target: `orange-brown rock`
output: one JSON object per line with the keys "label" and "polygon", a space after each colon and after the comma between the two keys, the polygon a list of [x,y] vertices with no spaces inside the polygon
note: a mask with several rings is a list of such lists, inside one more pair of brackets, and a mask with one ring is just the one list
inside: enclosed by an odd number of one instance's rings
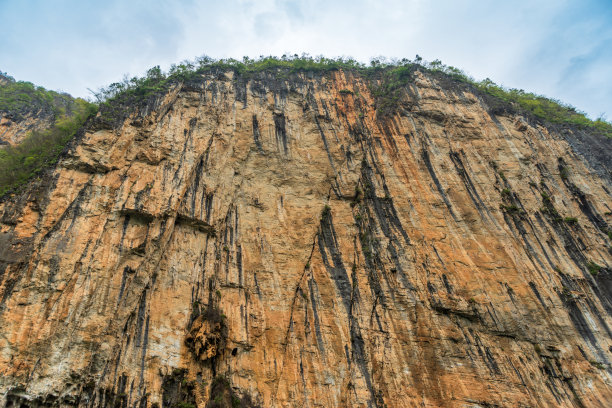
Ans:
{"label": "orange-brown rock", "polygon": [[[508,111],[492,109],[486,98],[469,87],[417,70],[391,112],[381,108],[366,79],[352,72],[282,74],[268,71],[245,78],[226,72],[177,87],[112,130],[92,125],[41,183],[0,203],[0,405],[21,406],[59,405],[149,407],[175,404],[180,400],[203,408],[209,401],[214,376],[226,377],[236,395],[247,395],[265,407],[408,407],[606,407],[612,402],[611,372],[612,334],[612,289],[610,140],[585,132],[545,125]],[[227,334],[194,311],[215,306],[224,316]]]}
{"label": "orange-brown rock", "polygon": [[225,317],[217,313],[215,315],[211,314],[204,314],[197,317],[189,326],[189,333],[185,339],[185,342],[192,353],[203,362],[222,357],[226,346],[227,332],[227,328],[224,322]]}
{"label": "orange-brown rock", "polygon": [[30,114],[25,117],[21,117],[17,119],[0,112],[0,145],[8,144],[11,145],[18,145],[30,132],[43,130],[48,128],[53,124],[54,120],[53,115],[39,115],[39,113]]}

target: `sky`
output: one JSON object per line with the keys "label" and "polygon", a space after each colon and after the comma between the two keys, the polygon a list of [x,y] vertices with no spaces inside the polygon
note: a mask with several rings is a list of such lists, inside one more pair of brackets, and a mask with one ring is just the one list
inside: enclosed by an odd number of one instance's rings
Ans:
{"label": "sky", "polygon": [[298,54],[353,57],[364,62],[379,56],[413,59],[417,54],[429,61],[436,59],[461,69],[478,80],[488,77],[499,84],[545,95],[573,105],[594,119],[603,114],[612,121],[612,0],[307,0],[226,0],[222,1],[190,0],[0,0],[0,70],[16,78],[81,97],[91,97],[90,89],[97,89],[128,76],[141,75],[156,64],[167,70],[172,63],[205,55],[217,58],[269,55]]}

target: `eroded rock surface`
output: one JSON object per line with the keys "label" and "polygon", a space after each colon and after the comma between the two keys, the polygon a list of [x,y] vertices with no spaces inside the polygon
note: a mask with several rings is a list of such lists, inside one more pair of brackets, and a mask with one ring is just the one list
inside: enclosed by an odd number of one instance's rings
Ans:
{"label": "eroded rock surface", "polygon": [[[211,384],[217,384],[220,404],[237,394],[263,406],[362,407],[605,407],[611,400],[612,318],[611,220],[610,141],[590,135],[601,147],[592,157],[577,145],[586,140],[574,131],[545,127],[519,115],[493,114],[480,96],[460,87],[451,87],[428,74],[416,72],[392,114],[377,114],[371,88],[358,74],[339,71],[328,75],[259,73],[249,80],[223,73],[178,87],[113,130],[92,126],[71,148],[44,182],[0,203],[0,405],[14,406],[73,405],[94,407],[215,406]],[[203,312],[213,307],[221,315],[212,323]]]}
{"label": "eroded rock surface", "polygon": [[26,117],[15,118],[9,115],[0,112],[0,145],[18,145],[30,132],[44,130],[50,127],[54,121],[53,115],[38,115],[38,113],[26,116]]}

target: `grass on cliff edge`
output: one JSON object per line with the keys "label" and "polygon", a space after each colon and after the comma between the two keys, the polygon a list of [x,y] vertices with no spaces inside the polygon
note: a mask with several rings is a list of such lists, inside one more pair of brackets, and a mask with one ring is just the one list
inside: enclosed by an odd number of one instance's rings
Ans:
{"label": "grass on cliff edge", "polygon": [[517,89],[509,89],[496,84],[488,78],[478,82],[457,68],[445,65],[439,60],[427,62],[417,55],[414,60],[403,59],[399,60],[372,59],[369,66],[350,58],[336,58],[312,57],[305,54],[301,56],[263,57],[252,59],[245,57],[241,60],[231,59],[213,59],[207,56],[173,65],[166,74],[157,66],[150,69],[144,77],[136,77],[112,84],[95,92],[95,96],[101,104],[101,113],[110,117],[123,113],[129,105],[136,104],[152,96],[162,93],[174,84],[195,79],[203,73],[233,70],[237,75],[247,77],[256,73],[271,70],[279,70],[290,73],[301,72],[327,72],[337,70],[358,71],[367,78],[376,79],[372,84],[373,95],[378,99],[377,109],[383,113],[392,111],[400,97],[401,89],[412,80],[412,74],[416,69],[442,74],[454,81],[468,84],[495,100],[497,105],[505,105],[504,110],[512,112],[530,114],[549,123],[575,126],[612,137],[612,124],[602,119],[591,120],[582,112],[573,107],[558,100]]}
{"label": "grass on cliff edge", "polygon": [[73,107],[71,116],[63,115],[58,117],[51,128],[41,131],[35,131],[29,134],[19,145],[0,148],[0,196],[17,189],[39,174],[46,168],[57,162],[59,156],[69,140],[73,138],[76,133],[83,125],[88,118],[97,112],[97,106],[82,99],[76,99]]}

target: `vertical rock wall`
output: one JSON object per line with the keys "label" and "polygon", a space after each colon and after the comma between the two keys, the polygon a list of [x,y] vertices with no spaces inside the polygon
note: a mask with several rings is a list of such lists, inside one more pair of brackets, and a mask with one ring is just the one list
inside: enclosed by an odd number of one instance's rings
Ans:
{"label": "vertical rock wall", "polygon": [[[265,72],[248,79],[225,73],[174,88],[151,108],[131,117],[117,129],[89,128],[47,177],[23,194],[5,199],[0,206],[0,404],[11,406],[63,405],[133,407],[259,405],[264,406],[605,407],[611,399],[612,318],[611,185],[609,177],[610,140],[545,127],[517,115],[493,115],[479,95],[417,71],[392,112],[382,116],[366,80],[355,73],[338,71],[326,76]],[[604,148],[594,159],[576,145],[592,138]]]}

